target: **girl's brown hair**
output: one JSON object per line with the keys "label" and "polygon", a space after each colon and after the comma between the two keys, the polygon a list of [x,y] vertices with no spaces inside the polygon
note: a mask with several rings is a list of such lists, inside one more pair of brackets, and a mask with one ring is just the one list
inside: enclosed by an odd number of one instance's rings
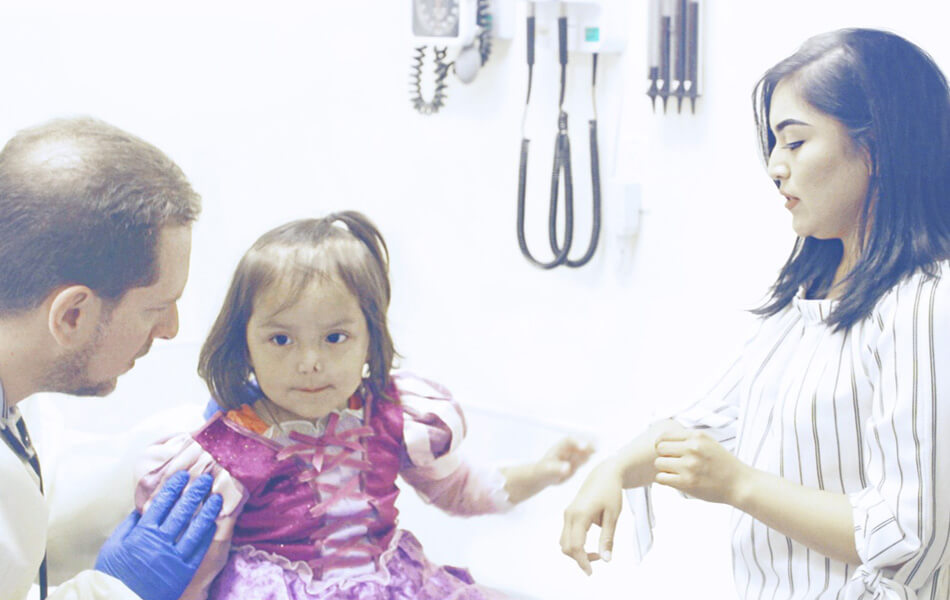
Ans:
{"label": "girl's brown hair", "polygon": [[253,399],[255,394],[249,386],[251,371],[246,331],[255,300],[272,285],[279,284],[290,290],[284,306],[291,306],[314,278],[340,279],[357,299],[367,323],[370,339],[368,354],[369,375],[365,382],[368,392],[375,397],[386,397],[385,391],[395,355],[394,347],[387,323],[387,313],[391,292],[388,271],[388,249],[382,236],[374,224],[362,213],[345,210],[319,219],[304,219],[288,223],[263,234],[240,260],[221,310],[201,350],[198,371],[219,404],[231,410]]}

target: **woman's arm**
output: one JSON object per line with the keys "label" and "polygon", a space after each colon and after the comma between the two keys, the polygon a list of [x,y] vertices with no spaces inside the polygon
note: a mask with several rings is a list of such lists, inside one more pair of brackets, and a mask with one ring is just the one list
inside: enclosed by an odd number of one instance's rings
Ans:
{"label": "woman's arm", "polygon": [[655,481],[704,500],[732,505],[768,526],[831,558],[853,564],[862,562],[856,551],[851,502],[847,495],[805,487],[782,477],[752,468],[740,461],[709,436],[701,432],[684,430],[663,432],[656,440]]}
{"label": "woman's arm", "polygon": [[824,555],[851,564],[862,562],[856,551],[851,502],[847,495],[806,487],[781,477],[758,470],[750,469],[751,473],[746,482],[740,489],[735,506],[771,528],[781,532]]}
{"label": "woman's arm", "polygon": [[[621,490],[647,485],[653,482],[655,475],[655,441],[661,433],[680,433],[688,431],[673,420],[665,420],[655,423],[611,457],[600,463],[588,476],[572,502],[564,512],[564,523],[560,541],[562,552],[574,559],[587,574],[591,574],[590,561],[602,558],[609,562],[617,519],[622,507]],[[593,524],[600,525],[601,531],[597,553],[588,553],[583,546],[588,532]]]}
{"label": "woman's arm", "polygon": [[[774,529],[832,558],[855,564],[860,562],[855,546],[851,503],[846,495],[808,488],[771,474],[754,469],[741,462],[706,434],[684,428],[673,420],[657,422],[613,456],[596,467],[587,478],[574,500],[565,512],[561,541],[562,551],[575,560],[584,571],[590,574],[590,561],[602,558],[609,561],[616,522],[622,506],[621,490],[648,485],[655,481],[704,500],[732,505]],[[583,546],[588,531],[594,523],[602,527],[598,552],[589,554]]]}

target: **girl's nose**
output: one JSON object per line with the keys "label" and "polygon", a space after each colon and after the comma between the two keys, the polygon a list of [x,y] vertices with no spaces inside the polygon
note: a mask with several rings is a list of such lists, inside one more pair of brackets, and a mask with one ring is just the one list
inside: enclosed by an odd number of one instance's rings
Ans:
{"label": "girl's nose", "polygon": [[318,352],[311,350],[309,350],[304,352],[298,365],[298,371],[303,374],[307,374],[313,372],[318,372],[322,370],[321,361]]}

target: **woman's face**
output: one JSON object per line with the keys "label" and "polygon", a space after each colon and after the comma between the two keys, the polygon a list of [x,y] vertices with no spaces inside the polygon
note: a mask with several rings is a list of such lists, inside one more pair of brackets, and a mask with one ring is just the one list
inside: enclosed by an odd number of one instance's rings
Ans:
{"label": "woman's face", "polygon": [[866,152],[854,144],[844,125],[834,118],[816,109],[803,99],[794,81],[784,80],[777,85],[771,99],[768,123],[777,141],[768,161],[768,175],[778,183],[780,192],[786,199],[785,206],[792,214],[792,226],[798,236],[822,239],[841,239],[847,251],[856,251],[860,216],[869,186],[870,160]]}

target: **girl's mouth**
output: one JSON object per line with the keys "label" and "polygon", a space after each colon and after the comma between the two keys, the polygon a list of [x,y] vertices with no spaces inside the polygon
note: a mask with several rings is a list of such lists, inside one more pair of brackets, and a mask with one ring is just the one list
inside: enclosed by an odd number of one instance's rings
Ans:
{"label": "girl's mouth", "polygon": [[299,391],[306,393],[316,393],[327,389],[331,386],[323,386],[321,387],[305,388],[301,387],[295,388]]}

